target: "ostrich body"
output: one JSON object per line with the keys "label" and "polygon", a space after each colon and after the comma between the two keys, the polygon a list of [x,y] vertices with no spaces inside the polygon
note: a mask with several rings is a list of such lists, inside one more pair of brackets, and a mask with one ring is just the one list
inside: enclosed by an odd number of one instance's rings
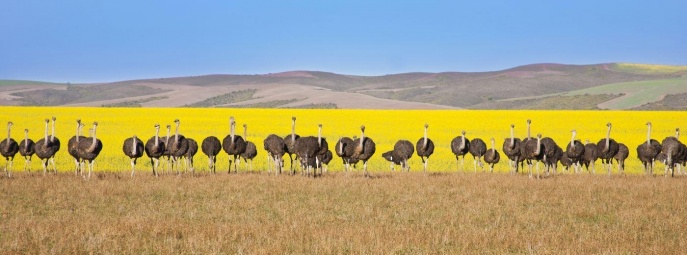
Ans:
{"label": "ostrich body", "polygon": [[541,140],[541,134],[537,134],[537,140],[529,138],[523,143],[522,151],[523,155],[527,161],[528,166],[529,170],[529,175],[531,179],[533,175],[532,165],[532,161],[536,161],[537,178],[540,178],[539,171],[539,163],[543,160],[544,156]]}
{"label": "ostrich body", "polygon": [[433,154],[434,150],[434,144],[432,140],[427,137],[427,134],[428,124],[425,124],[424,129],[424,137],[419,139],[416,144],[416,150],[417,154],[421,159],[423,163],[424,167],[424,171],[426,174],[427,168],[427,164],[429,157]]}
{"label": "ostrich body", "polygon": [[618,153],[615,154],[613,158],[617,161],[618,165],[618,171],[621,175],[624,171],[624,163],[625,159],[627,159],[629,155],[629,149],[626,145],[622,143],[618,143]]}
{"label": "ostrich body", "polygon": [[171,164],[171,157],[170,150],[171,146],[170,145],[171,125],[167,125],[166,127],[167,131],[167,135],[161,140],[164,145],[164,147],[162,155],[165,165],[163,171],[168,172],[166,171],[172,172],[169,168]]}
{"label": "ostrich body", "polygon": [[654,161],[656,160],[656,156],[660,153],[662,148],[661,144],[657,141],[651,138],[651,129],[652,125],[650,121],[646,123],[648,129],[647,134],[647,139],[645,143],[640,144],[637,148],[637,154],[639,159],[642,163],[645,169],[645,173],[648,175],[653,175],[653,169]]}
{"label": "ostrich body", "polygon": [[[572,135],[570,143],[568,143],[565,153],[567,159],[569,159],[573,164],[574,170],[577,174],[578,172],[578,168],[581,168],[580,164],[580,160],[583,155],[584,155],[585,147],[579,140],[575,140],[576,134],[576,130],[571,130]],[[569,166],[565,168],[567,170]]]}
{"label": "ostrich body", "polygon": [[35,145],[34,141],[28,138],[28,129],[24,129],[25,136],[24,140],[21,141],[19,145],[19,152],[21,156],[25,158],[25,164],[24,171],[30,171],[31,160],[33,155],[35,152],[34,144]]}
{"label": "ostrich body", "polygon": [[486,145],[484,141],[482,139],[478,138],[474,138],[470,143],[469,152],[473,157],[474,161],[473,163],[474,167],[474,171],[477,172],[477,166],[479,165],[480,168],[483,168],[482,158],[486,152]]}
{"label": "ostrich body", "polygon": [[224,138],[222,143],[223,149],[229,156],[229,168],[228,173],[232,173],[231,172],[232,163],[234,165],[235,173],[238,173],[238,164],[237,159],[240,155],[240,154],[244,152],[246,148],[246,143],[244,139],[240,136],[235,134],[235,122],[234,117],[230,117],[230,134]]}
{"label": "ostrich body", "polygon": [[[286,146],[284,142],[284,139],[274,134],[270,134],[267,138],[264,139],[263,144],[264,149],[267,151],[268,157],[268,162],[274,162],[275,175],[280,174],[282,170],[283,166],[283,157],[286,152]],[[268,173],[271,173],[272,166],[268,164]]]}
{"label": "ostrich body", "polygon": [[511,173],[518,173],[518,163],[522,159],[520,150],[521,148],[521,140],[514,137],[514,124],[511,124],[511,128],[510,137],[505,139],[502,147],[503,153],[508,157],[509,161],[509,165],[511,168]]}
{"label": "ostrich body", "polygon": [[283,138],[283,142],[285,143],[286,148],[286,152],[289,156],[290,160],[290,165],[292,173],[293,174],[295,174],[295,168],[293,163],[294,159],[293,155],[296,155],[296,148],[295,146],[296,142],[300,137],[299,135],[295,134],[295,127],[296,117],[292,117],[292,125],[291,134],[287,135]]}
{"label": "ostrich body", "polygon": [[246,139],[246,148],[243,153],[240,154],[240,157],[244,159],[246,162],[247,166],[247,168],[249,164],[249,171],[253,172],[252,171],[252,161],[257,155],[257,149],[255,144],[254,143],[247,140],[247,125],[245,124],[243,125],[244,129],[244,139]]}
{"label": "ostrich body", "polygon": [[[546,168],[546,173],[547,177],[550,173],[556,174],[557,172],[558,162],[561,161],[566,153],[562,150],[562,148],[555,144],[554,143],[554,147],[550,155],[545,155],[545,159],[542,160],[544,161]],[[544,139],[543,138],[542,141],[542,145],[544,141]],[[569,157],[568,160],[570,161]],[[546,147],[546,145],[543,146]]]}
{"label": "ostrich body", "polygon": [[355,147],[353,155],[352,154],[351,159],[363,161],[364,169],[364,175],[369,176],[367,169],[367,162],[374,154],[376,150],[376,144],[371,138],[365,137],[365,127],[364,124],[361,128],[361,137],[354,140]]}
{"label": "ostrich body", "polygon": [[320,166],[323,170],[324,173],[326,173],[328,169],[328,165],[331,161],[333,158],[333,153],[330,151],[332,150],[327,150],[325,153],[317,156],[319,161],[321,164],[321,166]]}
{"label": "ostrich body", "polygon": [[451,144],[451,149],[456,158],[456,162],[458,165],[459,156],[460,158],[460,167],[458,168],[462,169],[463,164],[465,155],[469,152],[470,144],[470,140],[466,138],[465,133],[466,135],[466,131],[462,131],[462,135],[456,137],[452,139]]}
{"label": "ostrich body", "polygon": [[143,156],[144,150],[144,145],[142,141],[135,135],[131,137],[124,140],[123,147],[123,151],[126,156],[130,158],[131,162],[132,171],[130,176],[133,177],[135,172],[135,166],[137,159]]}
{"label": "ostrich body", "polygon": [[159,134],[159,130],[160,128],[159,124],[155,124],[155,135],[148,140],[145,145],[145,151],[146,155],[150,158],[151,162],[152,170],[153,175],[158,176],[159,158],[164,155],[165,149],[165,143],[160,139]]}
{"label": "ostrich body", "polygon": [[173,161],[173,169],[175,166],[177,170],[177,174],[180,174],[179,165],[179,159],[186,155],[188,148],[188,141],[183,135],[179,134],[180,121],[177,119],[174,121],[176,126],[175,130],[175,134],[168,145],[170,155]]}
{"label": "ostrich body", "polygon": [[500,161],[500,156],[499,152],[495,149],[495,139],[491,137],[491,149],[489,149],[485,152],[484,156],[484,160],[490,167],[490,172],[493,172],[494,168],[494,165]]}
{"label": "ostrich body", "polygon": [[400,140],[395,143],[393,151],[389,151],[382,154],[382,157],[391,162],[391,170],[394,171],[394,165],[401,165],[402,168],[401,171],[409,171],[410,167],[408,163],[408,159],[411,158],[414,152],[414,148],[411,142],[407,140]]}
{"label": "ostrich body", "polygon": [[[296,140],[295,149],[296,155],[300,158],[301,164],[306,170],[305,172],[309,177],[310,173],[310,168],[314,165],[307,162],[315,157],[316,161],[320,161],[316,156],[323,156],[328,150],[328,144],[326,140],[321,136],[322,125],[320,123],[318,126],[318,136],[316,137],[310,136],[306,137],[302,137]],[[317,167],[316,168],[313,177],[317,175]],[[316,163],[315,166],[319,166],[321,165],[317,162]]]}
{"label": "ostrich body", "polygon": [[[586,170],[591,173],[596,173],[595,170],[595,162],[598,158],[598,148],[596,144],[588,142],[590,141],[586,139],[585,145],[585,149],[583,154],[580,158],[580,163],[585,166]],[[592,167],[592,171],[589,171],[589,165],[593,166]]]}
{"label": "ostrich body", "polygon": [[102,149],[102,142],[96,138],[96,131],[98,124],[97,122],[94,122],[93,127],[91,130],[91,137],[80,140],[77,149],[79,158],[80,158],[84,161],[88,161],[88,178],[90,178],[92,173],[94,170],[94,164],[95,160],[99,154]]}
{"label": "ostrich body", "polygon": [[75,136],[71,137],[68,141],[68,145],[67,149],[70,156],[74,157],[75,167],[75,175],[78,175],[80,171],[81,160],[78,156],[78,150],[77,152],[78,145],[80,140],[86,138],[85,136],[81,136],[81,129],[82,129],[84,125],[82,124],[80,119],[76,119],[77,124]]}
{"label": "ostrich body", "polygon": [[390,167],[391,171],[395,171],[395,165],[401,165],[402,168],[401,171],[404,171],[406,167],[404,161],[399,157],[395,155],[393,150],[391,151],[383,152],[381,156],[391,163],[389,164],[391,165]]}
{"label": "ostrich body", "polygon": [[[340,137],[335,146],[335,151],[337,155],[338,156],[342,159],[346,173],[348,171],[351,163],[355,163],[356,162],[351,162],[352,158],[350,157],[353,155],[355,148],[354,140],[348,137]],[[411,146],[412,148],[412,143]]]}
{"label": "ostrich body", "polygon": [[[53,142],[56,141],[52,139],[48,136],[49,121],[51,120],[47,119],[45,121],[45,129],[44,138],[37,141],[34,146],[35,154],[39,159],[41,159],[44,172],[44,175],[46,175],[48,166],[53,158],[55,154],[59,149],[59,140],[56,140],[58,143]],[[56,173],[56,168],[54,165],[54,159],[53,162],[53,168]]]}
{"label": "ostrich body", "polygon": [[610,134],[612,125],[611,123],[607,123],[607,134],[605,138],[600,140],[597,144],[599,151],[598,155],[601,160],[603,165],[607,170],[609,176],[611,175],[612,161],[613,157],[617,154],[619,149],[618,144],[616,141],[610,138]]}
{"label": "ostrich body", "polygon": [[204,154],[208,156],[208,165],[211,172],[214,173],[216,172],[215,163],[216,165],[216,156],[218,155],[222,148],[220,140],[216,137],[214,136],[210,136],[208,137],[207,137],[203,140],[201,145],[201,149]]}
{"label": "ostrich body", "polygon": [[194,139],[190,138],[186,138],[188,144],[188,148],[184,156],[187,160],[187,164],[186,169],[188,169],[193,174],[195,174],[195,170],[194,165],[193,166],[194,161],[193,157],[197,154],[198,150],[198,145],[196,141]]}
{"label": "ostrich body", "polygon": [[562,155],[560,159],[560,163],[562,164],[566,171],[572,166],[575,164],[572,159],[569,158],[567,153],[562,153]]}
{"label": "ostrich body", "polygon": [[685,153],[687,149],[684,144],[679,141],[676,134],[676,137],[669,137],[665,138],[662,142],[662,148],[661,153],[665,155],[665,160],[666,169],[665,176],[667,176],[669,170],[671,172],[671,176],[674,176],[676,166]]}
{"label": "ostrich body", "polygon": [[6,159],[6,163],[5,170],[8,176],[11,177],[12,167],[13,160],[15,156],[19,151],[19,145],[15,140],[11,138],[11,128],[13,124],[12,122],[8,122],[7,129],[8,134],[6,139],[3,139],[0,143],[0,154]]}

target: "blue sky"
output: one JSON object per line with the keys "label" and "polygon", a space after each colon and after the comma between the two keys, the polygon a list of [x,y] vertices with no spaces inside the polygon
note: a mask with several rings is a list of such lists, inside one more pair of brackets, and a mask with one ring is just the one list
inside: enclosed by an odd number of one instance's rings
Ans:
{"label": "blue sky", "polygon": [[377,75],[406,72],[479,71],[499,70],[531,63],[586,64],[616,62],[687,65],[687,1],[530,1],[295,1],[182,1],[56,1],[10,0],[0,3],[0,79],[26,79],[65,82],[100,82],[132,79],[224,73],[231,74],[256,74],[294,70],[316,70],[359,75]]}

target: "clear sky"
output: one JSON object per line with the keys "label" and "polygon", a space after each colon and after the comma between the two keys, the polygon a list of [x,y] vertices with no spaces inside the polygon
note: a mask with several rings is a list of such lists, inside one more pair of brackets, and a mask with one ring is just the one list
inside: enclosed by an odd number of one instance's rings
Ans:
{"label": "clear sky", "polygon": [[64,82],[100,82],[130,79],[211,74],[256,74],[296,70],[315,70],[358,75],[378,75],[403,72],[482,71],[499,70],[531,63],[587,64],[617,62],[687,65],[687,0],[632,1],[594,0],[557,1],[553,0],[455,1],[311,1],[288,0],[266,1],[138,1],[2,0],[0,11],[0,79],[25,79]]}

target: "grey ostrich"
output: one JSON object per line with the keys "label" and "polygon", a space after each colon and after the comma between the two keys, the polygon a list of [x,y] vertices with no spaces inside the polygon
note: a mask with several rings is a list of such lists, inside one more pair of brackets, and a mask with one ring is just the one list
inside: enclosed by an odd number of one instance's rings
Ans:
{"label": "grey ostrich", "polygon": [[126,156],[130,158],[132,170],[131,175],[132,179],[135,172],[135,166],[137,159],[143,156],[144,150],[144,145],[142,141],[135,135],[131,137],[124,140],[123,147],[123,151]]}
{"label": "grey ostrich", "polygon": [[333,158],[333,152],[332,154],[331,150],[327,150],[325,153],[317,156],[318,158],[318,160],[321,164],[320,168],[321,167],[324,173],[326,173],[328,170],[328,165],[331,161]]}
{"label": "grey ostrich", "polygon": [[[665,154],[665,160],[666,169],[665,176],[668,177],[668,171],[670,171],[672,176],[674,176],[675,170],[676,165],[678,160],[685,152],[685,145],[681,143],[678,139],[677,133],[675,137],[667,137],[661,142],[662,146],[661,154]],[[679,128],[675,131],[679,132]]]}
{"label": "grey ostrich", "polygon": [[599,150],[598,157],[602,160],[602,164],[607,170],[608,176],[610,176],[612,167],[612,160],[616,153],[617,154],[619,149],[618,144],[616,141],[610,138],[610,134],[612,126],[612,123],[607,123],[607,128],[608,126],[606,137],[600,140],[597,144]]}
{"label": "grey ostrich", "polygon": [[235,173],[238,173],[238,164],[237,159],[240,155],[240,154],[244,152],[246,148],[246,143],[243,137],[235,134],[235,121],[234,117],[230,117],[230,134],[224,138],[222,143],[223,149],[229,156],[229,168],[228,173],[231,173],[231,168],[234,164]]}
{"label": "grey ostrich", "polygon": [[424,136],[417,141],[416,146],[416,150],[417,154],[421,159],[423,163],[424,167],[424,171],[426,174],[427,170],[427,164],[429,157],[433,154],[434,150],[434,144],[432,140],[427,137],[428,124],[424,124]]}
{"label": "grey ostrich", "polygon": [[[336,144],[335,147],[335,151],[337,155],[338,156],[342,159],[345,171],[348,172],[351,162],[351,157],[354,153],[355,145],[352,138],[346,137],[339,137],[339,139]],[[411,146],[412,148],[412,143]]]}
{"label": "grey ostrich", "polygon": [[186,155],[188,148],[188,142],[184,135],[179,134],[180,121],[177,119],[174,120],[175,126],[175,134],[172,140],[172,138],[167,146],[169,150],[170,155],[172,158],[173,164],[172,168],[177,168],[177,174],[180,174],[179,165],[179,159]]}
{"label": "grey ostrich", "polygon": [[[596,173],[595,170],[595,162],[598,158],[598,148],[596,144],[588,142],[590,141],[586,139],[584,153],[580,158],[580,163],[585,166],[586,170],[590,173]],[[592,169],[592,171],[588,170],[590,165],[591,165]]]}
{"label": "grey ostrich", "polygon": [[452,139],[451,144],[451,149],[456,158],[457,165],[460,157],[460,166],[457,168],[462,169],[463,167],[464,159],[465,155],[469,152],[470,144],[470,140],[466,138],[466,131],[462,131],[462,135],[456,137]]}
{"label": "grey ostrich", "polygon": [[75,120],[77,123],[75,136],[71,137],[68,141],[68,145],[67,149],[70,156],[74,157],[75,167],[75,175],[78,175],[80,172],[81,159],[78,156],[78,150],[77,152],[78,145],[80,140],[85,138],[85,136],[81,136],[81,129],[82,129],[84,125],[82,124],[80,119]]}
{"label": "grey ostrich", "polygon": [[562,153],[562,155],[560,159],[560,162],[564,167],[566,171],[572,166],[573,166],[573,168],[575,163],[568,157],[567,153]]}
{"label": "grey ostrich", "polygon": [[35,145],[34,141],[28,138],[28,133],[29,131],[30,130],[26,129],[24,130],[25,136],[24,140],[21,141],[19,145],[19,152],[21,156],[25,158],[25,164],[24,171],[30,171],[31,160],[33,155],[35,152],[34,144]]}
{"label": "grey ostrich", "polygon": [[[316,137],[310,136],[306,137],[302,137],[296,140],[295,147],[295,151],[305,169],[305,174],[309,176],[311,171],[312,164],[310,164],[308,160],[312,160],[313,158],[318,161],[317,155],[322,156],[326,153],[328,149],[328,145],[325,139],[321,136],[322,125],[318,123],[318,136]],[[314,166],[319,166],[314,169],[314,173],[313,177],[317,175],[317,168],[321,165],[317,161]]]}
{"label": "grey ostrich", "polygon": [[7,129],[8,134],[7,138],[2,140],[0,143],[0,153],[6,160],[6,165],[5,170],[8,176],[11,177],[13,159],[19,150],[19,145],[15,140],[11,138],[11,128],[13,124],[12,122],[8,122]]}
{"label": "grey ostrich", "polygon": [[[552,166],[556,165],[562,155],[563,151],[555,142],[552,138],[548,137],[543,137],[541,141],[543,152],[544,154],[542,159],[547,167],[547,177],[550,173],[551,168],[555,171],[558,170]],[[560,155],[558,155],[558,150],[560,150]]]}
{"label": "grey ostrich", "polygon": [[502,147],[503,153],[508,157],[509,161],[509,165],[511,168],[511,174],[518,173],[518,164],[521,160],[521,154],[520,150],[521,146],[521,140],[514,137],[514,129],[515,125],[511,124],[510,134],[510,138],[505,139]]}
{"label": "grey ostrich", "polygon": [[218,155],[222,148],[220,140],[216,137],[214,136],[211,136],[207,137],[202,141],[201,148],[204,154],[208,156],[208,165],[211,172],[214,173],[216,172],[216,156]]}
{"label": "grey ostrich", "polygon": [[[265,138],[263,142],[264,148],[267,152],[268,156],[268,162],[272,161],[274,162],[275,176],[281,173],[283,166],[283,157],[286,152],[286,146],[284,142],[284,139],[274,134],[270,134],[267,138]],[[271,169],[272,169],[271,165],[268,165],[268,174],[271,173]]]}
{"label": "grey ostrich", "polygon": [[661,144],[657,141],[651,138],[651,131],[652,125],[650,121],[646,123],[648,129],[647,134],[647,141],[641,144],[637,148],[637,154],[639,159],[642,163],[645,169],[645,174],[649,175],[653,175],[653,167],[656,156],[660,153],[662,148]]}
{"label": "grey ostrich", "polygon": [[96,130],[99,122],[94,122],[93,127],[90,131],[91,133],[91,137],[80,140],[77,148],[78,152],[78,156],[84,161],[88,161],[88,178],[90,178],[92,173],[94,170],[94,166],[95,160],[99,154],[102,149],[102,143],[96,136]]}
{"label": "grey ostrich", "polygon": [[165,143],[160,139],[159,135],[160,125],[155,123],[155,135],[148,140],[145,145],[145,151],[146,155],[150,158],[151,162],[152,170],[153,175],[158,176],[159,158],[162,157],[165,151]]}
{"label": "grey ostrich", "polygon": [[256,145],[252,142],[247,140],[248,136],[247,135],[247,125],[243,123],[244,131],[244,138],[246,142],[246,148],[243,153],[240,154],[240,157],[244,159],[246,162],[247,166],[247,168],[249,164],[249,171],[252,172],[252,161],[257,155],[257,150]]}
{"label": "grey ostrich", "polygon": [[[577,134],[576,130],[571,131],[572,135],[571,140],[567,145],[565,153],[566,158],[571,162],[572,162],[575,173],[578,173],[581,167],[580,162],[581,157],[584,155],[585,147],[579,140],[575,140],[576,134]],[[565,168],[567,170],[569,166]]]}
{"label": "grey ostrich", "polygon": [[297,156],[295,152],[295,146],[296,140],[300,138],[300,136],[295,133],[295,129],[296,117],[292,117],[292,121],[291,134],[285,136],[283,140],[285,144],[286,148],[286,152],[289,156],[290,160],[290,168],[292,172],[292,174],[295,174],[295,168],[293,163],[294,159],[293,155]]}
{"label": "grey ostrich", "polygon": [[538,180],[540,178],[539,169],[539,163],[543,160],[544,156],[543,150],[544,152],[543,146],[541,142],[541,134],[538,134],[536,140],[531,138],[528,139],[523,143],[522,152],[527,162],[529,170],[529,175],[531,179],[533,176],[532,161],[536,161],[536,166],[537,176]]}
{"label": "grey ostrich", "polygon": [[[45,129],[44,138],[37,141],[34,146],[35,151],[35,155],[40,159],[41,159],[44,172],[44,175],[46,175],[48,166],[50,162],[51,158],[53,158],[55,154],[60,148],[59,143],[55,143],[53,139],[51,139],[48,135],[49,124],[50,120],[46,118],[45,123]],[[54,169],[56,173],[56,168],[54,168]]]}
{"label": "grey ostrich", "polygon": [[364,124],[361,128],[361,137],[354,140],[355,147],[353,155],[352,154],[351,159],[363,161],[364,174],[366,177],[370,175],[367,170],[367,162],[374,154],[376,150],[376,144],[371,138],[365,137],[365,127]]}
{"label": "grey ostrich", "polygon": [[480,168],[483,168],[482,158],[486,152],[487,148],[485,143],[482,139],[478,138],[474,138],[470,143],[469,152],[473,157],[474,161],[473,160],[474,170],[476,173],[478,164]]}
{"label": "grey ostrich", "polygon": [[407,140],[400,140],[395,143],[393,151],[389,151],[382,154],[382,157],[391,162],[391,170],[394,171],[394,165],[401,165],[402,168],[401,171],[409,171],[410,167],[408,163],[408,159],[410,159],[414,153],[414,148],[411,142]]}
{"label": "grey ostrich", "polygon": [[484,156],[484,160],[490,167],[490,172],[494,172],[494,165],[500,161],[500,155],[498,151],[496,150],[495,145],[495,140],[496,139],[492,138],[490,139],[491,143],[491,149],[489,149],[485,152]]}
{"label": "grey ostrich", "polygon": [[187,137],[186,140],[188,144],[188,147],[186,152],[184,156],[182,157],[186,158],[186,169],[190,171],[193,175],[195,174],[194,161],[194,156],[197,154],[198,150],[198,146],[197,142],[193,139]]}
{"label": "grey ostrich", "polygon": [[625,159],[627,159],[629,155],[629,149],[626,145],[622,143],[618,143],[618,148],[619,146],[618,153],[612,158],[617,161],[618,165],[618,170],[619,174],[623,174],[624,172],[624,163]]}

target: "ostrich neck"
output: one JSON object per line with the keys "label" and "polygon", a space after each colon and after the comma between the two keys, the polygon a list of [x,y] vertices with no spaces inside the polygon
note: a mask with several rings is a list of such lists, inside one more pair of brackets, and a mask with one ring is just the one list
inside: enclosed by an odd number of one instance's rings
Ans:
{"label": "ostrich neck", "polygon": [[159,128],[156,128],[155,138],[155,142],[154,146],[156,146],[157,147],[159,143]]}
{"label": "ostrich neck", "polygon": [[510,146],[512,149],[515,145],[514,144],[514,129],[515,128],[511,127],[511,133]]}
{"label": "ostrich neck", "polygon": [[292,124],[291,140],[292,143],[295,143],[295,119]]}
{"label": "ostrich neck", "polygon": [[531,133],[530,128],[531,124],[529,122],[527,125],[527,135],[528,141],[531,137]]}
{"label": "ostrich neck", "polygon": [[248,126],[244,127],[244,139],[247,140],[247,127]]}
{"label": "ostrich neck", "polygon": [[167,134],[166,139],[165,146],[168,146],[170,135],[170,129],[168,126],[167,130]]}
{"label": "ostrich neck", "polygon": [[233,122],[230,126],[230,135],[232,144],[234,142],[235,134],[235,130],[234,130],[235,128]]}
{"label": "ostrich neck", "polygon": [[321,146],[321,126],[318,130],[318,146]]}
{"label": "ostrich neck", "polygon": [[362,148],[364,143],[364,131],[361,132],[360,145],[359,143],[360,148]]}
{"label": "ostrich neck", "polygon": [[9,146],[9,144],[11,137],[10,139],[11,135],[11,129],[8,124],[8,133],[6,145]]}
{"label": "ostrich neck", "polygon": [[52,131],[51,142],[54,142],[55,136],[55,122],[53,119],[52,124]]}
{"label": "ostrich neck", "polygon": [[650,143],[651,137],[650,139],[651,131],[651,125],[648,125],[647,140],[647,145],[651,144]]}
{"label": "ostrich neck", "polygon": [[607,133],[605,144],[605,149],[603,150],[604,152],[609,150],[610,142],[610,137],[611,127],[609,126]]}
{"label": "ostrich neck", "polygon": [[48,138],[48,122],[46,122],[44,137],[44,141],[43,146],[46,147],[47,147],[49,141]]}
{"label": "ostrich neck", "polygon": [[461,142],[462,140],[460,147],[459,145],[459,150],[463,150],[464,149],[466,144],[465,145],[466,141],[465,143],[466,137],[465,139],[464,133],[461,137]]}
{"label": "ostrich neck", "polygon": [[341,138],[339,141],[339,154],[343,154],[343,143]]}
{"label": "ostrich neck", "polygon": [[495,142],[492,138],[491,143],[491,148],[494,149],[495,149]]}
{"label": "ostrich neck", "polygon": [[541,138],[538,137],[537,142],[537,147],[535,153],[535,155],[539,155],[541,151]]}
{"label": "ostrich neck", "polygon": [[93,132],[92,143],[90,147],[89,146],[89,151],[94,151],[97,144],[96,132],[96,128],[94,126]]}
{"label": "ostrich neck", "polygon": [[427,128],[425,128],[423,142],[423,149],[427,147],[428,138],[427,137]]}
{"label": "ostrich neck", "polygon": [[576,134],[573,132],[572,135],[570,145],[572,147],[574,146],[574,142]]}
{"label": "ostrich neck", "polygon": [[178,143],[179,139],[179,124],[177,123],[175,130],[175,143]]}
{"label": "ostrich neck", "polygon": [[132,155],[136,155],[137,151],[136,137],[133,137],[132,140]]}
{"label": "ostrich neck", "polygon": [[76,143],[78,144],[79,140],[80,132],[80,123],[77,123],[76,133],[75,138]]}
{"label": "ostrich neck", "polygon": [[28,145],[28,132],[25,132],[25,145]]}

